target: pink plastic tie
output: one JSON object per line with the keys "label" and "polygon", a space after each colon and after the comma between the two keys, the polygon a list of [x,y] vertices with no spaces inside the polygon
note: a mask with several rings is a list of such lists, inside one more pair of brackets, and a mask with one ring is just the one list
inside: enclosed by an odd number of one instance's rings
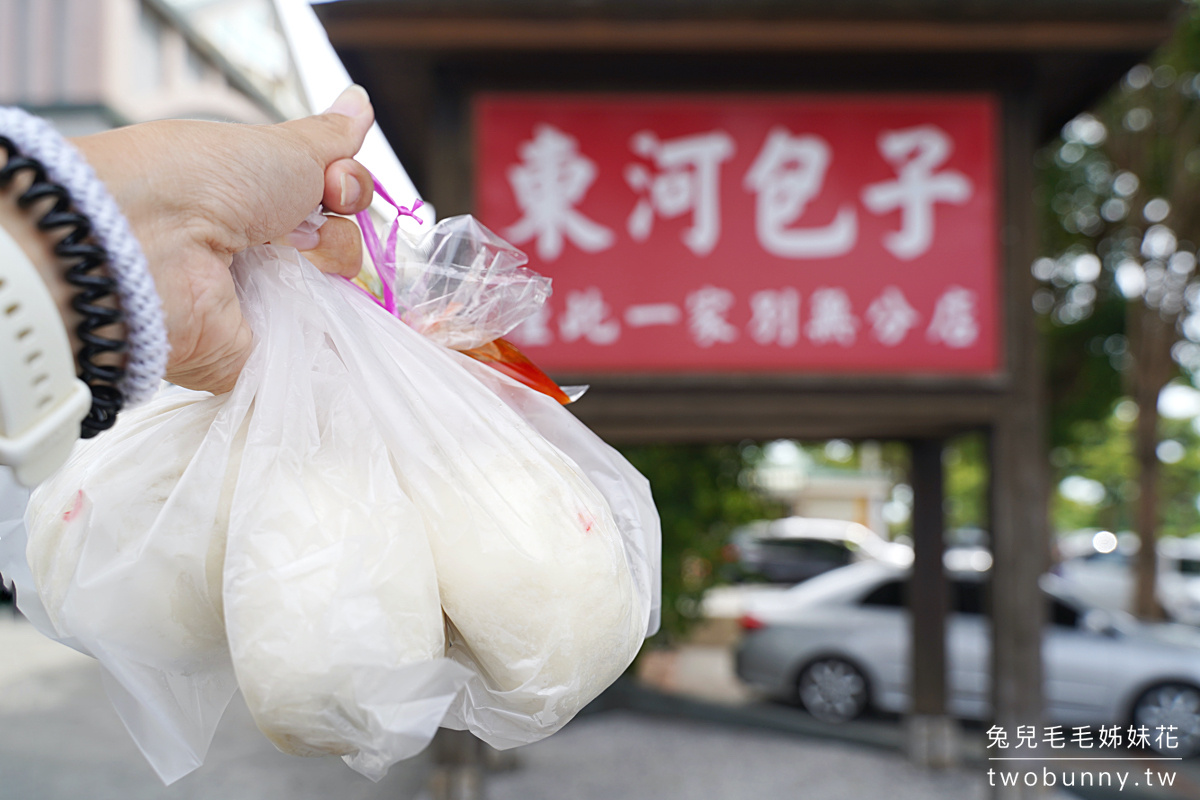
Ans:
{"label": "pink plastic tie", "polygon": [[367,248],[380,280],[383,294],[382,303],[372,295],[373,299],[393,315],[397,315],[397,304],[393,288],[396,272],[396,246],[399,234],[399,219],[404,216],[412,217],[419,225],[424,223],[415,213],[424,203],[419,197],[410,208],[398,205],[373,175],[374,191],[397,211],[397,215],[390,224],[386,242],[382,243],[367,209],[354,215],[363,233]]}

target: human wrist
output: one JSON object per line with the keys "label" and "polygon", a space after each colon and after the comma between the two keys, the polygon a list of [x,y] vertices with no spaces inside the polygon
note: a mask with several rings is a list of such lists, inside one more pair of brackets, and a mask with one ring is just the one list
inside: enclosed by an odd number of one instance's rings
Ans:
{"label": "human wrist", "polygon": [[173,213],[166,206],[172,197],[186,191],[186,187],[175,187],[174,191],[165,191],[155,185],[160,179],[161,166],[143,163],[135,169],[130,168],[131,155],[158,151],[161,147],[145,138],[153,135],[154,124],[142,124],[72,138],[67,141],[83,158],[108,191],[144,249],[149,262],[151,246],[168,230],[163,230],[164,221],[182,219],[183,215]]}

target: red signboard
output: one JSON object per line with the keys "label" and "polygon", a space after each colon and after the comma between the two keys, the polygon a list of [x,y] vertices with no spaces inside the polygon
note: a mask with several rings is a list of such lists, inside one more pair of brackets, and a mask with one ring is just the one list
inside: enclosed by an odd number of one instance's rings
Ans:
{"label": "red signboard", "polygon": [[536,95],[490,94],[476,100],[478,218],[529,254],[531,267],[553,279],[554,293],[542,315],[523,324],[511,337],[545,369],[560,372],[795,372],[984,374],[999,369],[1000,332],[996,233],[995,102],[987,96],[847,96],[727,97]]}

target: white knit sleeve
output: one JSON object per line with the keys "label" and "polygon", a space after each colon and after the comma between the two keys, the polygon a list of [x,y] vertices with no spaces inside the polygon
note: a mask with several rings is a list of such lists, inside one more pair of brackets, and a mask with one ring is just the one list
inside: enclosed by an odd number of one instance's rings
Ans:
{"label": "white knit sleeve", "polygon": [[127,329],[127,358],[124,376],[117,386],[124,396],[126,405],[135,405],[149,399],[156,391],[165,373],[169,349],[161,306],[143,251],[116,202],[81,154],[48,123],[17,108],[0,107],[0,134],[9,138],[23,154],[42,163],[49,179],[67,189],[76,208],[91,221],[96,240],[108,254],[107,271],[117,284],[117,294]]}

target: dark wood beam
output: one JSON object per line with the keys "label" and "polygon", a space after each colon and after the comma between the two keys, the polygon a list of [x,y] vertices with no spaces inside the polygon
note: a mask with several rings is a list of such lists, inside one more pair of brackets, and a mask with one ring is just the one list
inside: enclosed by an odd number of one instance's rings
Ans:
{"label": "dark wood beam", "polygon": [[369,14],[347,18],[327,13],[324,26],[336,48],[389,48],[413,52],[490,50],[494,51],[723,52],[819,51],[972,52],[1019,51],[1115,51],[1144,54],[1165,40],[1172,29],[1168,21],[1088,21],[954,22],[846,20],[661,20],[408,18],[397,15]]}
{"label": "dark wood beam", "polygon": [[732,389],[625,391],[601,384],[593,387],[594,394],[571,407],[575,414],[601,437],[614,442],[685,442],[788,438],[811,439],[836,438],[901,438],[946,437],[968,430],[984,428],[1002,412],[1006,396],[991,392],[953,393],[882,391],[887,401],[881,405],[881,391],[851,393],[807,391],[795,388],[756,392]]}

